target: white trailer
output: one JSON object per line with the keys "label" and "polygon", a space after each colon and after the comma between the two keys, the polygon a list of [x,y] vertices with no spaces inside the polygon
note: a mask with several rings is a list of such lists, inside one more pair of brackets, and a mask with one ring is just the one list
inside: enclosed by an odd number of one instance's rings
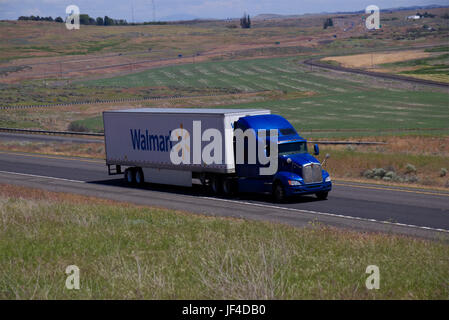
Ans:
{"label": "white trailer", "polygon": [[[206,179],[213,179],[215,174],[231,174],[235,172],[233,137],[233,126],[235,121],[242,117],[256,115],[265,115],[270,114],[270,110],[242,109],[198,109],[164,108],[141,108],[137,109],[110,111],[103,112],[106,154],[106,163],[108,167],[109,174],[122,174],[122,167],[126,167],[124,173],[126,182],[140,184],[146,182],[185,186],[192,186],[192,179],[198,179],[204,184]],[[190,161],[186,164],[174,164],[170,158],[170,151],[174,143],[170,138],[172,131],[182,128],[194,135],[193,121],[201,121],[201,132],[210,129],[219,130],[223,138],[222,149],[223,163],[215,164],[206,164],[194,160],[194,152],[190,152]],[[195,146],[201,149],[209,143],[203,141],[201,146]],[[115,167],[115,171],[110,169]],[[191,145],[192,149],[196,147]]]}

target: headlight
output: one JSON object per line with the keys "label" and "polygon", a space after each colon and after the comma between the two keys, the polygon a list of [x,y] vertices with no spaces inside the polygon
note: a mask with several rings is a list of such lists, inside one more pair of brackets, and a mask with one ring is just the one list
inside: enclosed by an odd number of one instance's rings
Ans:
{"label": "headlight", "polygon": [[329,176],[325,178],[325,182],[331,182],[331,177]]}
{"label": "headlight", "polygon": [[292,186],[296,186],[301,185],[301,182],[300,181],[292,180],[288,180],[289,185]]}

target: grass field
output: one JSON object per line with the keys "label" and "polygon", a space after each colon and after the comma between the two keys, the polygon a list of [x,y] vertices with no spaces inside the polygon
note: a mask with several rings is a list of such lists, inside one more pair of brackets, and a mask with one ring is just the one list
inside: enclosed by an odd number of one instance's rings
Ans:
{"label": "grass field", "polygon": [[448,101],[448,93],[440,92],[371,88],[368,83],[345,80],[334,80],[309,71],[300,66],[295,58],[274,58],[268,59],[206,63],[161,68],[126,76],[87,82],[86,85],[135,87],[160,85],[164,86],[226,88],[233,88],[243,91],[272,90],[281,90],[285,92],[302,92],[310,95],[295,99],[278,99],[261,102],[224,106],[231,108],[267,108],[286,117],[300,131],[312,129],[354,129],[353,135],[359,129],[372,129],[380,132],[384,129],[448,129],[449,111],[447,107]]}
{"label": "grass field", "polygon": [[[241,299],[447,299],[449,293],[447,283],[449,275],[449,245],[444,241],[429,241],[382,234],[368,234],[326,228],[313,223],[310,228],[294,228],[281,225],[243,220],[206,217],[159,209],[116,203],[105,200],[5,185],[0,185],[0,299]],[[80,290],[65,289],[66,267],[74,264],[80,268]],[[365,283],[368,276],[365,272],[367,265],[377,265],[380,270],[380,290],[366,290]]]}
{"label": "grass field", "polygon": [[[205,93],[225,94],[230,92],[257,93],[259,98],[250,99],[244,103],[238,99],[227,105],[225,101],[232,101],[225,97],[219,98],[210,104],[204,103],[195,104],[186,101],[185,105],[191,107],[266,108],[284,116],[301,132],[317,130],[328,131],[309,135],[315,137],[344,137],[370,135],[412,134],[421,133],[442,135],[449,132],[448,94],[442,90],[434,90],[419,88],[412,90],[392,86],[387,88],[363,78],[357,77],[336,80],[326,73],[308,69],[301,65],[296,57],[231,61],[209,62],[153,69],[130,75],[76,83],[75,88],[82,88],[81,92],[117,92],[126,91],[128,96],[151,95],[151,92],[183,92],[191,95]],[[0,122],[9,123],[16,121],[18,126],[30,126],[34,117],[38,117],[40,127],[53,126],[55,122],[41,123],[47,117],[57,118],[66,123],[75,122],[95,131],[101,131],[102,122],[99,111],[109,107],[101,109],[85,106],[83,112],[77,112],[76,108],[59,110],[54,114],[50,111],[35,111],[25,114],[21,111],[12,111],[0,117]],[[182,106],[179,102],[167,103],[160,102],[159,105],[152,103],[151,106]],[[336,130],[351,130],[348,132],[336,132]]]}
{"label": "grass field", "polygon": [[[353,137],[367,135],[384,135],[417,133],[406,129],[442,129],[436,134],[447,134],[449,130],[449,110],[447,106],[448,95],[443,93],[404,92],[377,90],[372,91],[340,93],[331,95],[285,100],[254,102],[245,104],[214,106],[214,108],[253,108],[270,109],[273,113],[282,115],[292,123],[300,133],[309,130],[321,129],[326,132],[314,132],[306,133],[305,137]],[[95,116],[78,122],[99,131],[102,125],[102,118]],[[333,132],[333,130],[346,129],[350,131]],[[387,129],[393,131],[383,131]]]}
{"label": "grass field", "polygon": [[344,92],[349,90],[354,83],[347,81],[336,82],[305,71],[299,64],[297,58],[273,58],[271,59],[264,59],[208,62],[153,69],[130,75],[91,81],[81,82],[86,85],[110,87],[141,87],[145,86],[152,87],[162,86],[183,88],[187,87],[202,88],[233,88],[240,91],[247,92],[266,90],[301,91],[328,92]]}

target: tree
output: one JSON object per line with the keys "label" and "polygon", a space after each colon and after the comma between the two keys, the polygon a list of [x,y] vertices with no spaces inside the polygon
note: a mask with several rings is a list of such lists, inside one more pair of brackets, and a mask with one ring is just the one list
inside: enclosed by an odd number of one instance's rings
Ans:
{"label": "tree", "polygon": [[240,20],[241,29],[242,28],[251,28],[251,23],[250,16],[245,13],[243,17]]}
{"label": "tree", "polygon": [[88,25],[89,23],[89,15],[87,14],[80,14],[79,16],[79,20],[81,25]]}
{"label": "tree", "polygon": [[332,18],[328,18],[324,21],[323,28],[323,29],[327,29],[329,27],[333,27],[333,22]]}
{"label": "tree", "polygon": [[110,18],[107,16],[105,16],[104,19],[104,24],[105,26],[112,25],[114,24],[114,20]]}
{"label": "tree", "polygon": [[56,17],[54,21],[59,23],[63,23],[64,22],[62,18],[58,16],[57,19]]}
{"label": "tree", "polygon": [[97,17],[96,20],[96,25],[104,25],[104,19],[101,17]]}

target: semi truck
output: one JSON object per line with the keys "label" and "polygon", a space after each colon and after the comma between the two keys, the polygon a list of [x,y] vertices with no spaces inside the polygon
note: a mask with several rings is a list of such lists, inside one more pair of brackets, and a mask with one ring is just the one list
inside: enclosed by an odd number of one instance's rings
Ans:
{"label": "semi truck", "polygon": [[[204,109],[182,108],[139,108],[137,109],[105,111],[103,115],[105,140],[106,164],[110,175],[123,175],[127,184],[137,186],[147,182],[180,186],[191,186],[195,184],[201,184],[217,195],[231,196],[237,193],[270,193],[278,203],[296,195],[315,194],[317,198],[323,200],[327,198],[332,186],[330,175],[316,158],[319,154],[319,145],[314,145],[314,155],[309,153],[306,139],[300,136],[292,125],[280,115],[271,114],[271,110],[257,109]],[[271,165],[262,160],[262,156],[275,162],[276,167],[274,171],[268,174],[261,174],[262,169]],[[237,132],[243,134],[243,142]],[[256,146],[251,145],[256,140]]]}

